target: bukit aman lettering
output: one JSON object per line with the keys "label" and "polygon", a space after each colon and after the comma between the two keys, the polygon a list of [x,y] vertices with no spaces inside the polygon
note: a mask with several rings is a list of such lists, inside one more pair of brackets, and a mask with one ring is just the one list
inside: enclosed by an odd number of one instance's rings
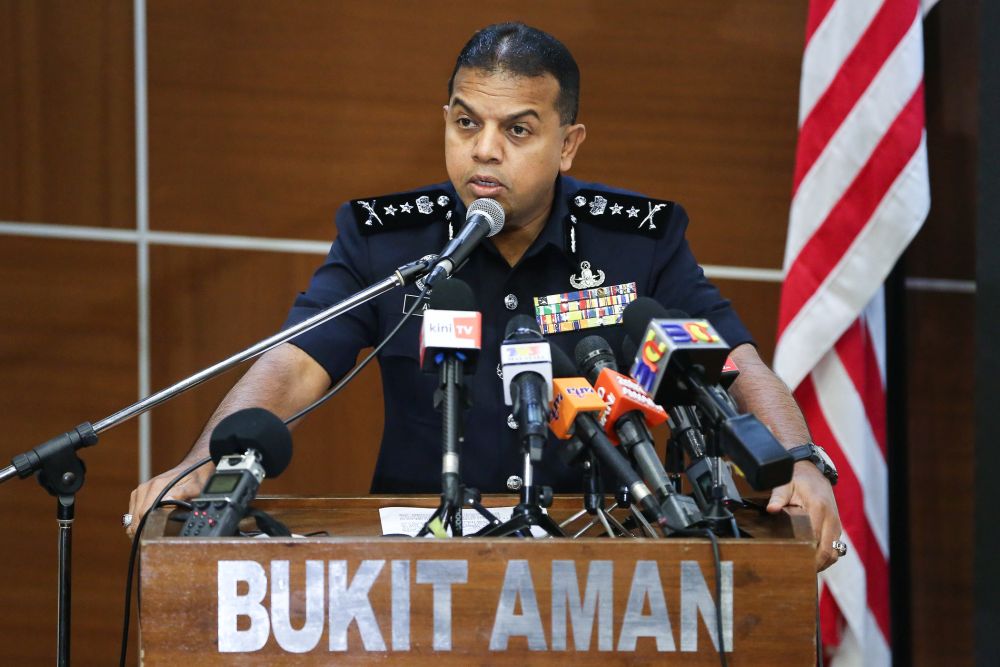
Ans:
{"label": "bukit aman lettering", "polygon": [[[218,651],[222,653],[247,653],[261,650],[271,637],[285,652],[304,653],[319,650],[347,652],[349,631],[356,632],[365,652],[411,651],[411,628],[415,622],[429,625],[434,651],[451,651],[453,632],[470,632],[453,618],[453,599],[469,581],[468,560],[415,560],[372,560],[362,560],[349,575],[347,560],[306,560],[303,590],[292,590],[288,560],[274,560],[266,565],[250,560],[218,561]],[[496,601],[494,620],[483,650],[507,651],[512,639],[534,651],[635,651],[638,640],[648,638],[660,652],[697,652],[699,628],[704,629],[717,651],[716,605],[698,561],[680,561],[680,609],[668,610],[658,561],[640,559],[633,564],[625,609],[614,609],[614,562],[605,560],[586,561],[552,560],[547,573],[523,560],[509,560]],[[721,606],[725,651],[733,651],[733,562],[723,560]],[[411,617],[410,600],[412,586],[429,586],[433,597],[433,618]],[[389,603],[382,608],[374,607],[369,593],[382,576],[392,585]],[[537,593],[539,577],[549,577],[550,617],[544,623]],[[296,620],[292,622],[291,599],[299,602]],[[329,638],[325,647],[318,646],[325,629]]]}

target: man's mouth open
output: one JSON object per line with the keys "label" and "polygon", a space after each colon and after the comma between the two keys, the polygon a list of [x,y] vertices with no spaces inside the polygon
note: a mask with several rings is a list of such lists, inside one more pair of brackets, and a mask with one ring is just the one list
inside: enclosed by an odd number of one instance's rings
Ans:
{"label": "man's mouth open", "polygon": [[504,189],[504,185],[497,179],[493,177],[484,175],[476,175],[469,179],[468,183],[476,197],[495,197]]}

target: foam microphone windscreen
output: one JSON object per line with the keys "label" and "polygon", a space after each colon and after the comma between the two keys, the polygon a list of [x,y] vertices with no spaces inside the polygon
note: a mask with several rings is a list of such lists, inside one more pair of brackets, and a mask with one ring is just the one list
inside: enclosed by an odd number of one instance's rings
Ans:
{"label": "foam microphone windscreen", "polygon": [[622,352],[623,358],[627,360],[625,370],[628,371],[632,364],[638,352],[638,348],[632,337],[630,335],[626,335],[622,342]]}
{"label": "foam microphone windscreen", "polygon": [[261,453],[261,464],[268,478],[273,478],[281,474],[289,464],[292,454],[292,438],[289,430],[281,419],[266,409],[257,407],[243,409],[228,415],[213,429],[210,440],[210,452],[213,462],[217,464],[223,456],[245,453],[249,448]]}
{"label": "foam microphone windscreen", "polygon": [[579,341],[574,349],[576,366],[583,376],[587,378],[592,384],[596,381],[601,371],[605,368],[618,371],[618,364],[611,346],[606,339],[598,335],[590,335]]}
{"label": "foam microphone windscreen", "polygon": [[476,301],[471,288],[466,282],[456,278],[436,282],[429,297],[428,308],[436,310],[477,311]]}

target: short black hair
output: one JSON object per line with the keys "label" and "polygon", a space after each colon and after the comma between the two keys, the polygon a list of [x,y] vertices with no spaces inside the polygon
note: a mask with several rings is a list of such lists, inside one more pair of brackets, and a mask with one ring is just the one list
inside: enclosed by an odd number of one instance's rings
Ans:
{"label": "short black hair", "polygon": [[577,64],[569,50],[558,40],[550,34],[519,22],[507,22],[488,26],[476,32],[466,44],[458,56],[448,86],[448,95],[450,99],[456,74],[463,67],[490,72],[505,72],[520,76],[533,77],[551,74],[558,82],[560,89],[556,102],[556,107],[563,125],[576,123],[579,104],[580,76]]}

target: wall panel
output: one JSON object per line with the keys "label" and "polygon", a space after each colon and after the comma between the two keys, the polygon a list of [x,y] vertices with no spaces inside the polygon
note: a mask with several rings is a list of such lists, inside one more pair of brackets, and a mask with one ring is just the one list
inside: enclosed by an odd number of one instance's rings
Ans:
{"label": "wall panel", "polygon": [[[444,179],[440,108],[455,55],[474,28],[515,17],[553,32],[570,46],[583,70],[582,120],[590,133],[572,173],[682,202],[689,211],[691,244],[703,264],[779,268],[783,252],[793,164],[799,74],[807,1],[683,2],[523,1],[479,7],[434,0],[417,5],[389,2],[159,0],[148,3],[150,212],[153,230],[331,240],[333,211],[345,199],[388,192]],[[0,219],[130,229],[135,227],[132,2],[0,1]],[[100,418],[136,398],[137,319],[135,245],[0,237],[0,405],[11,418],[0,462],[82,419]],[[963,661],[969,655],[971,500],[961,492],[971,478],[971,347],[960,343],[943,372],[934,354],[941,339],[952,340],[954,315],[972,313],[972,297],[912,293],[909,309],[911,517],[915,664]],[[321,255],[155,246],[151,252],[152,387],[159,389],[273,332]],[[942,2],[927,21],[928,138],[933,188],[932,214],[908,256],[909,275],[966,279],[972,277],[976,54],[968,38],[979,22],[976,0]],[[107,434],[99,446],[84,453],[92,475],[79,501],[74,662],[107,665],[116,654],[126,547],[118,522],[137,474],[137,430],[134,422]],[[52,500],[29,479],[0,486],[0,521],[7,527],[0,558],[8,584],[0,590],[0,632],[12,664],[50,664],[54,632],[55,550]],[[297,430],[294,464],[267,488],[274,493],[362,493],[367,490],[381,434],[381,390],[374,364],[351,387]],[[153,469],[158,472],[177,462],[240,370],[153,411]],[[779,283],[718,280],[756,337],[765,361],[772,359]]]}
{"label": "wall panel", "polygon": [[908,304],[909,352],[908,359],[910,538],[912,581],[912,631],[915,665],[972,664],[972,566],[974,450],[973,395],[974,346],[962,343],[942,348],[942,341],[954,340],[957,313],[961,331],[973,331],[974,295],[912,294]]}
{"label": "wall panel", "polygon": [[150,5],[151,221],[156,229],[328,238],[328,220],[338,204],[349,198],[390,192],[444,179],[441,110],[455,56],[475,27],[515,17],[555,32],[573,51],[583,73],[581,116],[590,133],[573,172],[582,177],[616,184],[683,202],[696,222],[691,233],[703,262],[772,267],[780,265],[791,180],[804,3],[635,3],[628,11],[600,2],[507,3],[503,9],[456,12],[453,2],[423,2],[419,12],[402,12],[396,3],[305,3],[173,2]]}
{"label": "wall panel", "polygon": [[[126,245],[12,238],[3,237],[0,247],[0,312],[5,313],[0,333],[0,409],[6,417],[1,459],[6,467],[11,457],[85,421],[97,421],[136,399],[135,280],[134,249]],[[120,627],[128,545],[119,523],[137,474],[136,425],[130,422],[103,435],[99,444],[80,452],[88,471],[86,484],[77,497],[77,519],[74,529],[73,654],[80,664],[108,664],[114,659]],[[55,500],[32,479],[14,479],[0,486],[0,568],[5,582],[0,587],[0,635],[7,664],[52,664],[55,652],[56,586],[56,541]]]}
{"label": "wall panel", "polygon": [[130,2],[32,2],[8,0],[0,4],[0,86],[4,93],[0,107],[0,143],[5,158],[0,162],[0,220],[27,221],[107,227],[131,227],[134,213],[132,12]]}
{"label": "wall panel", "polygon": [[[304,289],[320,256],[264,252],[157,247],[151,255],[153,386],[166,386],[235,353],[279,330],[296,291]],[[345,390],[309,418],[295,431],[295,449],[291,467],[278,479],[267,483],[267,493],[367,494],[381,437],[381,390],[376,361]],[[245,366],[202,386],[153,411],[153,468],[158,471],[173,467],[184,456],[225,393],[249,365]]]}

